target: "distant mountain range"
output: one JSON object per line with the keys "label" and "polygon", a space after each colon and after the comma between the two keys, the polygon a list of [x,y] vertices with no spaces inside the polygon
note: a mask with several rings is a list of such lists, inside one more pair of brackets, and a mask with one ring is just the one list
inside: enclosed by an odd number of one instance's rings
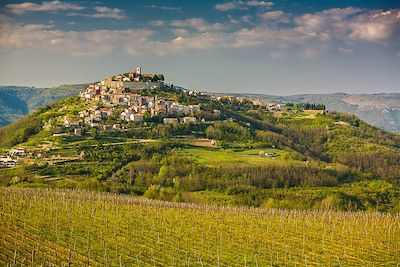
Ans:
{"label": "distant mountain range", "polygon": [[264,101],[295,102],[301,102],[318,103],[326,105],[327,109],[344,112],[357,115],[360,118],[370,124],[388,131],[395,132],[400,132],[400,93],[365,94],[347,94],[343,93],[329,94],[309,94],[285,96],[276,96],[260,94],[253,94],[242,93],[233,95],[238,96],[242,96],[255,98],[259,98]]}
{"label": "distant mountain range", "polygon": [[[285,96],[277,96],[262,94],[240,93],[234,93],[233,96],[241,96],[255,98],[259,98],[264,101],[269,102],[301,102],[318,103],[326,105],[327,109],[344,112],[356,115],[368,123],[377,127],[393,132],[400,132],[400,93],[364,94],[347,94],[343,93],[329,94],[308,94]],[[50,88],[42,88],[11,86],[0,86],[0,127],[8,124],[27,114],[37,108],[47,103],[60,99],[74,95],[86,88],[88,84],[78,84],[74,85],[62,85],[58,87]]]}
{"label": "distant mountain range", "polygon": [[44,104],[77,94],[80,91],[84,90],[87,86],[87,84],[78,84],[74,85],[62,85],[58,87],[50,88],[40,88],[16,86],[0,86],[0,127],[4,126],[13,122]]}

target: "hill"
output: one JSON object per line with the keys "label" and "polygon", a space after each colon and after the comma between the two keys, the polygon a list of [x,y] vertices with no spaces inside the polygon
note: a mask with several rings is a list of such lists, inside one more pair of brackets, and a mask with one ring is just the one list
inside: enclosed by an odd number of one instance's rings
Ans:
{"label": "hill", "polygon": [[350,94],[338,93],[336,94],[309,94],[286,96],[274,96],[259,94],[233,94],[251,97],[258,97],[263,100],[266,101],[302,102],[317,103],[324,104],[328,110],[343,112],[356,115],[368,123],[375,126],[388,131],[396,132],[400,132],[400,93],[366,94]]}
{"label": "hill", "polygon": [[17,265],[38,266],[42,265],[79,266],[87,265],[94,266],[102,265],[111,266],[185,266],[303,266],[316,265],[329,266],[333,265],[350,266],[397,266],[400,262],[398,246],[400,240],[399,217],[395,215],[354,213],[288,211],[221,207],[183,204],[146,200],[141,198],[121,196],[107,193],[93,193],[81,191],[12,188],[0,188],[0,205],[1,209],[0,236],[2,241],[0,245],[0,265]]}
{"label": "hill", "polygon": [[87,84],[81,84],[77,85],[62,85],[58,87],[50,88],[21,87],[17,86],[0,86],[0,127],[7,125],[13,122],[36,109],[48,103],[67,97],[75,95],[86,88]]}
{"label": "hill", "polygon": [[[400,94],[393,93],[391,94],[346,94],[342,93],[332,94],[308,94],[285,96],[277,96],[261,94],[238,93],[234,93],[233,96],[241,96],[253,98],[259,98],[264,101],[269,102],[319,103],[325,105],[329,110],[353,114],[372,125],[390,132],[400,132]],[[19,87],[17,86],[0,86],[0,127],[7,125],[26,115],[39,107],[57,100],[75,95],[84,90],[88,84],[78,84],[76,85],[62,85],[58,87],[50,88]],[[187,90],[181,87],[175,87],[183,90]]]}
{"label": "hill", "polygon": [[91,84],[85,93],[43,107],[21,120],[0,130],[0,145],[5,153],[9,147],[24,147],[26,155],[19,157],[17,167],[0,169],[0,182],[6,186],[77,188],[144,196],[151,199],[224,205],[242,205],[271,208],[330,210],[361,210],[395,212],[400,211],[400,192],[399,188],[400,166],[400,136],[388,133],[371,126],[351,115],[324,111],[325,106],[309,104],[289,106],[279,105],[268,107],[247,98],[220,97],[177,90],[169,86],[131,91],[127,93],[112,92],[118,88],[103,90]]}

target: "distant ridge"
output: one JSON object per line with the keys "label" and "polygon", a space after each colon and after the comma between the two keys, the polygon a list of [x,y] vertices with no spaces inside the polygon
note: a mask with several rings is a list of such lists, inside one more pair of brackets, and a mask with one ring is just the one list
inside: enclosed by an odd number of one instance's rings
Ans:
{"label": "distant ridge", "polygon": [[10,124],[23,116],[31,112],[37,108],[51,102],[74,95],[86,88],[88,84],[72,84],[70,85],[62,85],[52,88],[40,88],[25,86],[0,86],[0,127]]}

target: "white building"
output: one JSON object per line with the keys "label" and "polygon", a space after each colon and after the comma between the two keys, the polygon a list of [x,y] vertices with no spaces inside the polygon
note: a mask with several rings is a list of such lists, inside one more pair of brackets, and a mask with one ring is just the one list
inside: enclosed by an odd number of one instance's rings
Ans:
{"label": "white building", "polygon": [[10,157],[6,157],[0,156],[0,167],[15,167],[17,163],[17,160],[15,160]]}
{"label": "white building", "polygon": [[197,119],[195,117],[191,117],[187,116],[189,117],[184,117],[183,119],[183,123],[192,124],[197,123]]}
{"label": "white building", "polygon": [[12,156],[16,156],[21,157],[26,155],[26,151],[25,148],[14,148],[9,150],[9,154]]}
{"label": "white building", "polygon": [[144,116],[140,114],[131,114],[129,118],[130,121],[137,122],[143,122],[144,120]]}
{"label": "white building", "polygon": [[164,118],[163,121],[164,125],[165,124],[171,123],[170,124],[178,123],[178,119],[176,118]]}
{"label": "white building", "polygon": [[135,114],[135,111],[131,109],[126,109],[120,114],[120,118],[123,120],[128,121],[130,120],[130,116]]}
{"label": "white building", "polygon": [[68,119],[64,119],[64,126],[68,128],[71,127],[75,127],[79,126],[79,122],[77,121],[73,121]]}
{"label": "white building", "polygon": [[81,128],[78,128],[74,129],[74,135],[77,136],[81,136],[82,134],[82,129]]}

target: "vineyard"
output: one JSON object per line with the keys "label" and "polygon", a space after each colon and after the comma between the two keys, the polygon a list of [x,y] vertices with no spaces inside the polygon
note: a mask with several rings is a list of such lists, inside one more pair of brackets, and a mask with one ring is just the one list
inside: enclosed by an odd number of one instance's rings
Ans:
{"label": "vineyard", "polygon": [[291,211],[205,206],[164,202],[135,197],[93,192],[48,189],[0,188],[0,266],[187,266],[387,266],[400,266],[400,218],[398,214],[325,212],[319,211]]}

